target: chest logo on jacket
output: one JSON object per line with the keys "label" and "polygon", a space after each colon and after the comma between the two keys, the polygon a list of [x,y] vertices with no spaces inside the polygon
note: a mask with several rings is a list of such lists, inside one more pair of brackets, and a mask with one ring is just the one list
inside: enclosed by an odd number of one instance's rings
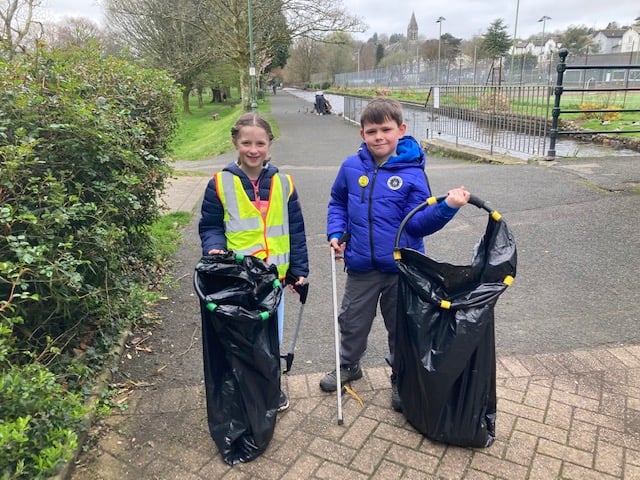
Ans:
{"label": "chest logo on jacket", "polygon": [[401,177],[397,176],[391,176],[387,181],[387,186],[392,190],[397,190],[402,187],[403,181]]}

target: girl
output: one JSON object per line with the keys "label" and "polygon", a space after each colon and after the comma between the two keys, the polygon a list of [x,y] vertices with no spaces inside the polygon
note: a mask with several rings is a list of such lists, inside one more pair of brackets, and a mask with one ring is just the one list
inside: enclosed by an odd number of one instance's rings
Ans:
{"label": "girl", "polygon": [[[290,175],[280,174],[278,168],[271,164],[269,151],[273,140],[272,130],[268,122],[256,113],[246,113],[239,118],[231,130],[232,141],[238,153],[237,160],[215,174],[207,185],[202,206],[199,227],[203,255],[223,253],[228,250],[257,257],[277,266],[278,272],[283,284],[287,273],[298,280],[294,284],[302,285],[309,273],[307,248],[304,222],[298,195]],[[284,303],[281,300],[278,310],[278,331],[280,343],[283,335]],[[285,410],[289,405],[286,395],[281,391],[278,411]]]}

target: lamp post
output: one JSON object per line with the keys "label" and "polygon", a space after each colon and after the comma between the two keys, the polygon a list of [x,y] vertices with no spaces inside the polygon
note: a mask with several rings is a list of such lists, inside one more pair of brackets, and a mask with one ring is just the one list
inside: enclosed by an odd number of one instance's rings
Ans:
{"label": "lamp post", "polygon": [[251,108],[253,112],[257,111],[258,107],[256,99],[256,73],[254,61],[253,35],[252,16],[252,1],[248,0],[248,18],[249,38],[250,60],[250,66],[249,71],[251,82]]}
{"label": "lamp post", "polygon": [[544,15],[537,21],[543,23],[542,31],[541,46],[543,57],[543,59],[546,55],[545,48],[545,32],[546,22],[547,20],[551,20],[551,17]]}
{"label": "lamp post", "polygon": [[438,53],[437,75],[436,83],[439,84],[440,82],[440,74],[441,52],[441,48],[442,26],[442,22],[446,20],[444,17],[440,16],[436,21],[439,25],[439,32]]}
{"label": "lamp post", "polygon": [[[520,0],[517,0],[516,5],[515,23],[514,28],[513,42],[512,47],[510,67],[509,76],[511,83],[513,80],[513,68],[514,58],[516,53],[517,41],[517,28],[518,24],[519,8]],[[524,57],[523,60],[524,62]]]}

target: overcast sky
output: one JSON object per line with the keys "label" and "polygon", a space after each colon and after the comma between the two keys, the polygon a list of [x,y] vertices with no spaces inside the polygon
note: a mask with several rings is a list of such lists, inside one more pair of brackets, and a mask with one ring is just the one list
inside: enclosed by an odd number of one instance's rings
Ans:
{"label": "overcast sky", "polygon": [[[343,4],[349,12],[362,18],[369,28],[364,34],[356,36],[361,40],[366,40],[375,33],[383,34],[406,33],[411,14],[415,13],[420,36],[424,38],[437,38],[439,33],[436,19],[441,16],[446,19],[442,25],[442,32],[464,39],[483,34],[494,20],[502,18],[507,26],[508,35],[523,38],[542,32],[542,23],[537,21],[544,16],[552,17],[545,23],[545,35],[558,30],[563,30],[572,25],[583,25],[597,29],[604,29],[609,22],[615,21],[620,25],[630,25],[640,14],[640,0],[615,0],[608,2],[597,0],[462,0],[434,2],[423,0],[374,0],[344,0]],[[58,21],[66,16],[89,17],[100,24],[102,18],[99,0],[44,0],[46,16]]]}
{"label": "overcast sky", "polygon": [[504,19],[509,35],[513,37],[516,26],[516,37],[522,38],[541,33],[543,23],[537,21],[544,16],[552,17],[545,24],[545,35],[556,30],[564,30],[571,25],[583,25],[597,29],[604,29],[609,22],[615,21],[620,25],[630,25],[640,14],[640,1],[636,0],[551,0],[461,0],[434,2],[423,0],[402,0],[397,2],[392,0],[345,0],[344,4],[350,12],[364,19],[370,28],[360,39],[365,40],[375,33],[406,33],[412,11],[415,15],[419,29],[419,36],[426,38],[437,38],[439,33],[436,21],[440,15],[446,19],[442,25],[442,33],[449,33],[457,38],[468,39],[475,35],[484,34],[491,23],[498,18]]}

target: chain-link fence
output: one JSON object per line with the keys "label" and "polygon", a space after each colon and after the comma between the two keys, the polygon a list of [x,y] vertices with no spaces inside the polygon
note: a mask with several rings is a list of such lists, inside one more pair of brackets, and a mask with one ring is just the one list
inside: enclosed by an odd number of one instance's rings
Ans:
{"label": "chain-link fence", "polygon": [[[557,54],[534,62],[527,56],[503,57],[477,60],[469,62],[462,59],[446,59],[441,61],[416,59],[397,65],[377,69],[338,74],[334,76],[333,86],[349,88],[428,88],[432,86],[471,85],[501,85],[505,84],[534,85],[552,85],[555,81],[555,66],[559,60]],[[640,63],[640,51],[617,54],[597,54],[573,55],[567,60],[567,64],[578,64],[611,65],[612,69],[576,72],[565,79],[568,84],[593,85],[605,83],[628,81],[636,84],[640,83],[640,77],[624,78],[624,72],[615,65],[632,65]],[[316,74],[326,81],[327,77],[323,74]]]}

